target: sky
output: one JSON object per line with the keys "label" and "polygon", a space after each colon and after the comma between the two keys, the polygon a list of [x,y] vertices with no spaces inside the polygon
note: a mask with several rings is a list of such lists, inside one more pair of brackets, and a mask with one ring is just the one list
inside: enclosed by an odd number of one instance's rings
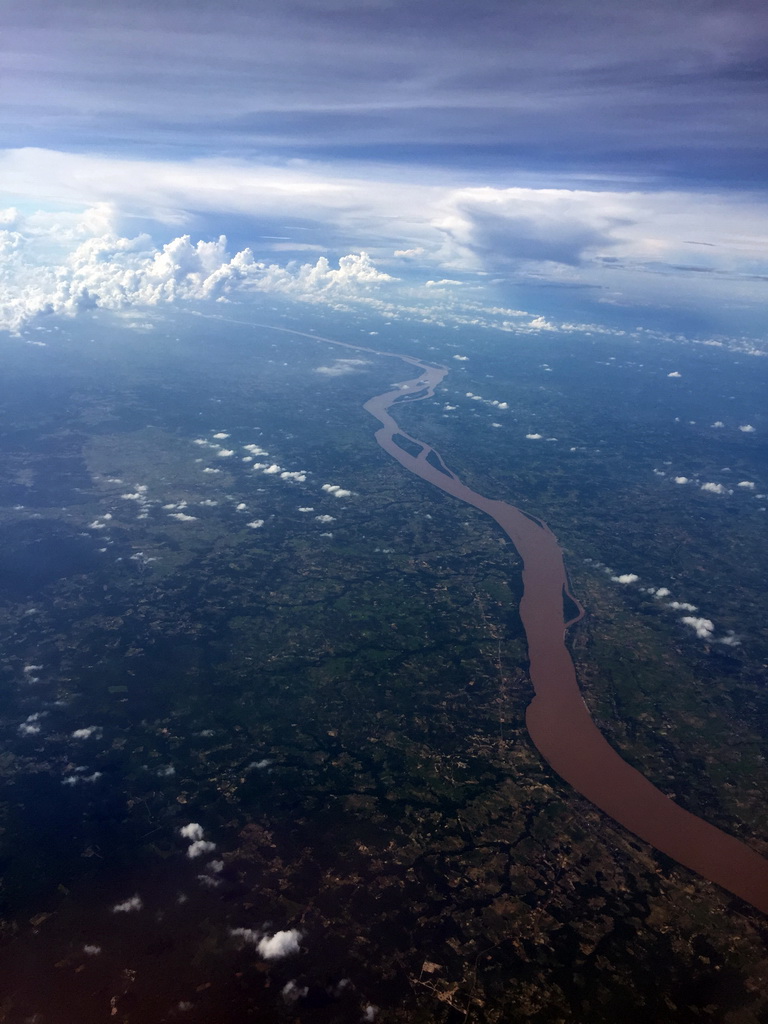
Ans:
{"label": "sky", "polygon": [[0,179],[0,327],[19,334],[52,314],[77,315],[96,306],[117,309],[204,301],[239,302],[270,292],[308,302],[366,305],[389,315],[418,316],[536,331],[590,319],[596,324],[684,327],[695,335],[761,338],[761,314],[768,286],[766,167],[768,135],[768,10],[762,0],[648,0],[631,5],[622,0],[395,0],[169,0],[165,3],[27,0],[3,8]]}

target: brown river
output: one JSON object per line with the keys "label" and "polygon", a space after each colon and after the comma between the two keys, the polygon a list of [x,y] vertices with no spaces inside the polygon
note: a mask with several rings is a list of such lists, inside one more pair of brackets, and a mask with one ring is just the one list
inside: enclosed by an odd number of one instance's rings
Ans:
{"label": "brown river", "polygon": [[[389,411],[399,403],[431,397],[449,370],[409,356],[379,351],[295,331],[288,332],[346,348],[399,359],[418,368],[418,376],[368,400],[363,407],[382,424],[375,434],[380,446],[410,472],[494,519],[513,543],[523,561],[523,595],[519,609],[527,640],[531,679],[535,695],[526,712],[526,725],[534,744],[555,772],[580,794],[634,834],[683,865],[768,914],[768,861],[747,845],[681,807],[630,766],[605,739],[593,721],[579,689],[574,665],[566,644],[566,629],[585,614],[570,591],[561,550],[553,533],[543,522],[535,521],[513,506],[478,494],[460,480],[429,445],[403,432]],[[573,601],[580,614],[566,624],[563,617],[564,593]],[[422,449],[415,457],[402,449],[394,439],[398,434]]]}

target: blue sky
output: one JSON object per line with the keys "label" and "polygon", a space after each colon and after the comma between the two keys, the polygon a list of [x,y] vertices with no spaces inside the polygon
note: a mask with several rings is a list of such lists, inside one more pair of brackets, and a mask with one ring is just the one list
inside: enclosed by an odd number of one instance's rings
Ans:
{"label": "blue sky", "polygon": [[[700,333],[756,332],[768,282],[768,205],[764,190],[768,110],[768,7],[752,0],[626,3],[622,0],[482,0],[472,5],[451,0],[266,0],[255,2],[94,3],[29,0],[4,11],[2,138],[2,323],[17,330],[47,312],[214,298],[236,300],[271,289],[312,301],[367,301],[382,308],[506,311],[566,319],[570,301],[613,323],[688,309]],[[171,267],[168,245],[184,265]]]}

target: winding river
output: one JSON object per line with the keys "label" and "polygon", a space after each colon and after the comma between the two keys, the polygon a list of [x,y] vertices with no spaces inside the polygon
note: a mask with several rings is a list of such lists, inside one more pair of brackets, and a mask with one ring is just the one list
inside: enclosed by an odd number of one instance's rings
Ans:
{"label": "winding river", "polygon": [[[431,397],[449,370],[431,365],[413,357],[376,350],[286,329],[272,328],[374,355],[397,358],[419,369],[418,375],[367,401],[363,407],[382,424],[375,435],[380,446],[409,472],[492,517],[511,540],[523,561],[523,595],[519,609],[526,636],[534,696],[526,712],[526,726],[536,747],[556,773],[584,797],[625,828],[670,857],[768,914],[768,861],[750,847],[681,807],[622,759],[597,728],[581,695],[572,659],[565,643],[566,629],[584,615],[583,609],[570,592],[560,546],[550,528],[509,504],[480,495],[461,481],[432,447],[404,432],[389,411],[400,403]],[[563,621],[564,593],[573,601],[579,613],[568,624]],[[412,455],[397,444],[396,436],[406,438],[419,454]]]}

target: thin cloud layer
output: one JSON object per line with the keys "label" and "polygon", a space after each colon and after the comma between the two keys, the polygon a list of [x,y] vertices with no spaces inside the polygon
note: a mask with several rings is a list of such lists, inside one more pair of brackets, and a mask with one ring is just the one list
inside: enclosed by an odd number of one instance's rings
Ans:
{"label": "thin cloud layer", "polygon": [[[547,167],[562,152],[577,166],[646,168],[659,176],[692,163],[722,174],[737,169],[742,178],[760,168],[761,140],[767,135],[765,106],[760,107],[762,59],[768,47],[766,20],[749,0],[598,5],[582,0],[552,0],[545,5],[480,0],[471,17],[460,0],[427,0],[413,8],[388,2],[269,0],[249,5],[188,4],[180,21],[148,0],[137,0],[131,7],[130,32],[118,8],[83,0],[73,5],[39,4],[14,5],[5,15],[5,137],[24,140],[98,138],[106,145],[132,147],[145,142],[198,149],[203,137],[216,147],[276,150],[298,155],[319,147],[331,158],[337,145],[360,155],[426,145],[455,160],[474,147],[498,146],[504,159]],[[408,255],[419,246],[398,245]],[[746,116],[729,117],[734,107]]]}

